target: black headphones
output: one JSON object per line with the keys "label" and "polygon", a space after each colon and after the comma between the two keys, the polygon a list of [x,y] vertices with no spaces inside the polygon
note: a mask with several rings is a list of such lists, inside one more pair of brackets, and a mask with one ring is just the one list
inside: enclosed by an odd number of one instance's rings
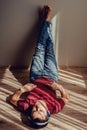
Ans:
{"label": "black headphones", "polygon": [[47,117],[48,117],[46,121],[42,122],[36,121],[33,120],[31,116],[28,116],[28,119],[33,125],[38,126],[46,126],[44,125],[48,124],[49,120],[51,115],[50,116],[50,111],[47,111]]}

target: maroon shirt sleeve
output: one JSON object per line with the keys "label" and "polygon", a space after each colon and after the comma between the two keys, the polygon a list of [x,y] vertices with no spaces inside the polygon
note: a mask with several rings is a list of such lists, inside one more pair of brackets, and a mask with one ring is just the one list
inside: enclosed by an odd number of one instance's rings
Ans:
{"label": "maroon shirt sleeve", "polygon": [[61,98],[57,98],[57,100],[56,98],[52,104],[52,106],[49,106],[50,113],[53,114],[60,113],[58,112],[62,111],[63,108],[65,104],[63,100]]}
{"label": "maroon shirt sleeve", "polygon": [[62,110],[65,105],[65,104],[63,100],[64,99],[58,98],[57,99],[58,104],[57,102],[57,108],[55,113],[57,113],[61,111],[62,111]]}
{"label": "maroon shirt sleeve", "polygon": [[20,99],[17,103],[17,106],[18,110],[22,111],[26,111],[29,107],[29,100],[24,99]]}

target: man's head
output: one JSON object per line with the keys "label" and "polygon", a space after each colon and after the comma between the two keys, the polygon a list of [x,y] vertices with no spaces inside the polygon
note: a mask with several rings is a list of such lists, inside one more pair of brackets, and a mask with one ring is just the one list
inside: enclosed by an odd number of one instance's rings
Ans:
{"label": "man's head", "polygon": [[37,127],[41,127],[47,125],[50,117],[50,114],[47,107],[46,103],[42,100],[38,100],[34,105],[31,112],[31,117],[28,119],[31,121],[32,125],[36,126]]}

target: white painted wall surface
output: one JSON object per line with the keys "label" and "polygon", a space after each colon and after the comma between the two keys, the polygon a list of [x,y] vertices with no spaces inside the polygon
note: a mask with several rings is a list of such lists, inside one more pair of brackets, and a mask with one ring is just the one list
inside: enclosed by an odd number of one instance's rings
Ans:
{"label": "white painted wall surface", "polygon": [[[52,13],[53,18],[52,20],[53,26],[52,33],[53,31],[53,36],[55,44],[55,52],[57,60],[59,65],[74,66],[86,66],[87,68],[87,57],[86,59],[87,51],[87,4],[87,0],[7,0],[2,0],[4,1],[0,1],[0,34],[1,32],[0,39],[0,65],[17,64],[15,61],[18,60],[20,65],[30,65],[32,56],[34,51],[34,49],[38,34],[38,26],[36,24],[38,17],[37,9],[39,6],[43,6],[45,4],[50,4],[53,9],[53,15]],[[21,51],[23,53],[18,53]],[[27,41],[26,39],[27,36]]]}
{"label": "white painted wall surface", "polygon": [[64,5],[60,12],[60,21],[59,44],[59,51],[58,55],[59,59],[59,63],[60,65],[73,66],[86,66],[87,68],[87,1],[85,0],[65,0],[64,2],[63,0],[63,5]]}

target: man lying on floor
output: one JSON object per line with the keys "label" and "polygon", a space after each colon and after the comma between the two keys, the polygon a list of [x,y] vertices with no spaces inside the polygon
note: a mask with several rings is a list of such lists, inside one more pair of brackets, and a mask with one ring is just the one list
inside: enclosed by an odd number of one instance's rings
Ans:
{"label": "man lying on floor", "polygon": [[[58,79],[58,70],[56,61],[54,53],[52,36],[51,29],[52,24],[51,23],[50,21],[51,17],[51,8],[48,6],[44,6],[43,11],[44,17],[44,21],[38,40],[36,44],[35,53],[33,56],[30,72],[30,80],[31,82],[25,85],[24,86],[24,87],[18,90],[11,96],[10,101],[11,103],[17,107],[20,111],[25,112],[28,114],[28,119],[32,124],[32,126],[39,127],[45,126],[48,124],[50,117],[51,114],[54,114],[59,112],[63,109],[64,105],[68,103],[69,99],[69,95],[68,94],[62,86],[57,83]],[[56,95],[56,91],[59,91],[61,95],[61,97],[57,98]],[[26,92],[27,92],[27,94],[26,98],[21,98],[21,95]]]}

